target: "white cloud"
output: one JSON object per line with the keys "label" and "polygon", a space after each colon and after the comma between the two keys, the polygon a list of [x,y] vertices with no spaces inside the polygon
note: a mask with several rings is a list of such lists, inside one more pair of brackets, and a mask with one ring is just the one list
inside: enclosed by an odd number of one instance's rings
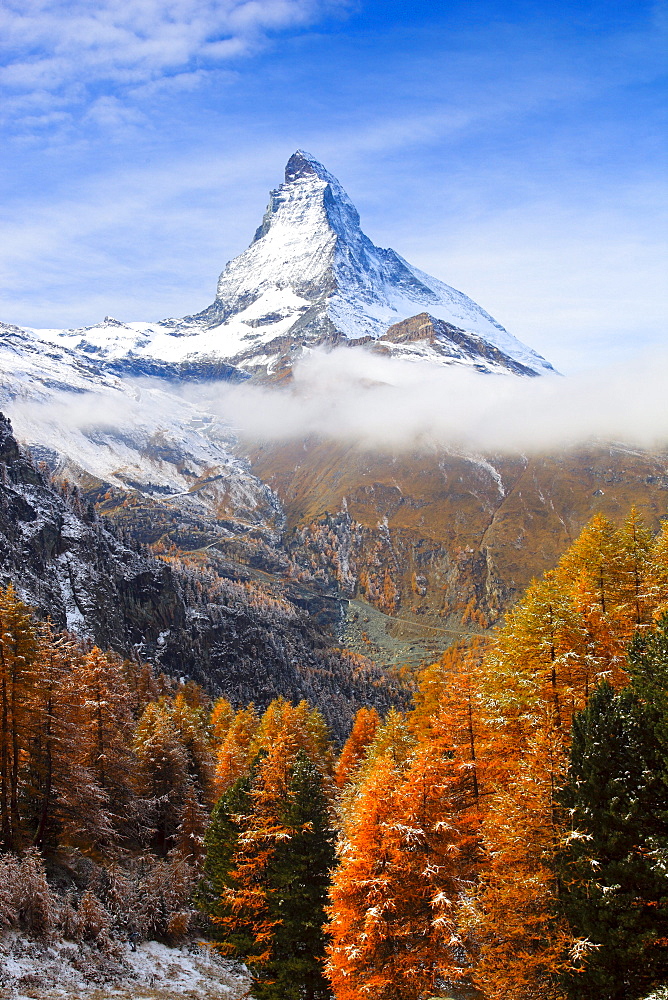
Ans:
{"label": "white cloud", "polygon": [[112,129],[120,128],[124,129],[128,126],[139,125],[145,122],[145,116],[116,97],[111,95],[105,95],[95,100],[89,107],[84,117],[84,121]]}
{"label": "white cloud", "polygon": [[[36,442],[70,439],[72,433],[106,429],[125,430],[136,440],[146,441],[161,429],[180,436],[194,414],[208,413],[216,417],[216,440],[230,441],[229,429],[248,440],[267,444],[303,440],[305,435],[381,453],[431,453],[438,451],[484,456],[546,454],[593,443],[627,449],[666,449],[668,442],[668,409],[665,404],[666,353],[641,356],[631,363],[572,378],[545,376],[531,379],[512,376],[489,376],[460,368],[383,358],[360,348],[344,348],[328,353],[316,350],[296,369],[294,384],[289,390],[252,384],[187,385],[180,390],[157,380],[128,380],[111,389],[79,394],[51,391],[47,402],[13,400],[10,414],[22,438]],[[91,450],[90,463],[105,459]]]}
{"label": "white cloud", "polygon": [[269,33],[312,24],[330,8],[343,8],[347,0],[94,0],[6,0],[0,12],[0,32],[4,40],[5,64],[0,71],[0,83],[12,90],[57,89],[83,83],[139,84],[189,67],[196,73],[195,59],[216,63],[257,50]]}
{"label": "white cloud", "polygon": [[[525,379],[509,376],[488,376],[458,368],[380,358],[360,348],[342,348],[328,354],[315,352],[297,368],[292,391],[278,391],[255,385],[232,386],[221,392],[218,385],[207,404],[244,436],[265,442],[303,439],[305,427],[315,436],[379,450],[451,448],[488,454],[545,452],[595,441],[619,443],[631,447],[666,447],[668,443],[668,410],[665,393],[666,352],[647,354],[627,363],[572,378],[553,376]],[[195,395],[202,403],[206,390],[197,389]]]}
{"label": "white cloud", "polygon": [[[129,162],[121,169],[68,186],[58,197],[35,186],[28,197],[5,207],[0,255],[0,319],[21,325],[51,327],[90,325],[109,313],[123,320],[148,320],[191,313],[207,305],[215,295],[216,280],[227,259],[245,248],[261,218],[268,187],[291,151],[281,142],[267,142],[259,149],[241,145],[219,157],[181,156],[147,166]],[[252,162],[259,179],[249,178],[248,162]]]}

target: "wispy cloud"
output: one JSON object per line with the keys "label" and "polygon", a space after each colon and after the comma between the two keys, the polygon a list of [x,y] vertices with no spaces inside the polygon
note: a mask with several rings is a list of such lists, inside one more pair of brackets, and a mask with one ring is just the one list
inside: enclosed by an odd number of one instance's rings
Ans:
{"label": "wispy cloud", "polygon": [[[253,150],[246,144],[217,157],[203,156],[195,161],[190,153],[149,166],[129,164],[109,175],[94,176],[53,196],[48,190],[42,198],[37,190],[27,199],[5,206],[0,245],[0,319],[24,325],[46,327],[90,325],[109,313],[122,320],[156,320],[169,315],[183,315],[204,307],[214,296],[217,278],[227,259],[245,248],[259,222],[270,184],[261,175],[274,179],[290,151],[279,141],[268,141]],[[250,183],[248,165],[250,161],[260,176]],[[116,112],[118,106],[106,104],[107,111]]]}
{"label": "wispy cloud", "polygon": [[[271,444],[302,440],[307,436],[384,454],[446,451],[470,455],[550,454],[591,443],[633,449],[668,449],[668,409],[665,404],[665,375],[668,354],[640,357],[632,364],[617,365],[578,377],[545,376],[532,379],[485,375],[458,367],[382,358],[363,348],[341,348],[332,352],[314,351],[297,368],[291,389],[248,384],[190,384],[179,389],[158,380],[128,380],[88,393],[73,394],[46,388],[46,399],[13,399],[7,411],[23,440],[65,450],[78,434],[77,452],[84,448],[88,462],[106,476],[113,475],[113,461],[82,441],[97,442],[101,433],[134,439],[137,448],[146,449],[152,436],[163,433],[182,441],[183,428],[190,427],[191,447],[204,454],[209,447],[229,449],[236,434],[245,442]],[[205,413],[215,418],[200,441],[201,418]]]}
{"label": "wispy cloud", "polygon": [[100,84],[137,85],[177,72],[200,73],[202,65],[216,65],[257,51],[271,33],[307,26],[330,10],[346,8],[347,0],[96,0],[6,0],[0,11],[0,32],[4,40],[4,65],[0,72],[0,81],[11,93],[69,90],[72,95]]}

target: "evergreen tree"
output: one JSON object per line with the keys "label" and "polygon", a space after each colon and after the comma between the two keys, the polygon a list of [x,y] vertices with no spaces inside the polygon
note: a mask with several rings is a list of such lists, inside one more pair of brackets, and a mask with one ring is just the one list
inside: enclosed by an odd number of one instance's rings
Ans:
{"label": "evergreen tree", "polygon": [[235,933],[228,928],[223,920],[232,913],[222,898],[224,891],[232,886],[231,875],[233,868],[233,858],[238,847],[240,835],[251,809],[250,789],[252,776],[246,775],[237,780],[221,797],[214,807],[204,839],[206,853],[203,865],[203,877],[197,892],[197,902],[200,908],[211,917],[215,939],[233,945],[224,950],[245,954],[244,947],[250,943],[244,935],[239,941]]}
{"label": "evergreen tree", "polygon": [[277,844],[271,867],[271,883],[268,895],[269,913],[277,922],[274,934],[271,959],[261,971],[261,980],[255,983],[254,992],[259,1000],[326,1000],[332,994],[323,973],[326,939],[325,930],[325,907],[330,880],[329,873],[335,863],[334,840],[322,775],[316,766],[300,751],[291,769],[288,795],[281,818],[290,836]]}
{"label": "evergreen tree", "polygon": [[[657,738],[668,754],[668,611],[665,611],[652,630],[638,632],[629,649],[629,671],[633,688],[644,704]],[[668,760],[664,766],[668,769]]]}
{"label": "evergreen tree", "polygon": [[257,1000],[324,1000],[331,995],[323,973],[325,938],[323,928],[329,872],[334,863],[333,832],[330,825],[325,780],[320,769],[296,743],[293,732],[287,731],[259,756],[251,778],[238,780],[216,809],[207,839],[209,852],[204,870],[211,886],[221,885],[221,896],[213,908],[213,921],[219,927],[220,947],[225,953],[245,960],[253,975],[253,993]]}
{"label": "evergreen tree", "polygon": [[581,968],[564,979],[569,995],[576,1000],[637,1000],[668,978],[668,786],[665,782],[668,746],[657,738],[653,723],[654,709],[646,707],[629,687],[618,694],[605,682],[595,692],[585,710],[574,719],[569,774],[559,797],[571,830],[557,856],[557,870],[560,877],[562,909],[576,937],[585,942]]}

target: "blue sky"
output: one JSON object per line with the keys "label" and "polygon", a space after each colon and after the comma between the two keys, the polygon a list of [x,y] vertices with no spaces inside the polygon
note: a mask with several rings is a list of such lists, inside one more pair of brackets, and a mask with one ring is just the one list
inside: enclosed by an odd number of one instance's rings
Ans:
{"label": "blue sky", "polygon": [[368,236],[473,297],[513,333],[549,358],[563,372],[583,370],[665,344],[666,294],[666,4],[649,2],[393,2],[328,0],[5,0],[0,12],[2,112],[2,215],[0,319],[20,325],[71,326],[95,323],[108,314],[126,321],[193,313],[212,301],[219,270],[248,244],[289,154],[300,146],[315,154],[341,181],[357,205]]}

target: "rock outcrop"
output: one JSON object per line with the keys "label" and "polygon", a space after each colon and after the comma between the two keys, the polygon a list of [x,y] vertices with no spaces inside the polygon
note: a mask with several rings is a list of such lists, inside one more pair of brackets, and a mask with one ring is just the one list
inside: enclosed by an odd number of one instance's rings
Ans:
{"label": "rock outcrop", "polygon": [[98,516],[93,505],[84,500],[78,488],[53,483],[46,468],[40,469],[19,449],[9,421],[0,414],[0,583],[12,583],[22,599],[61,629],[67,629],[121,655],[146,660],[170,674],[193,678],[213,694],[224,694],[238,705],[253,701],[261,707],[279,695],[295,701],[303,698],[320,707],[334,732],[343,737],[357,708],[367,703],[386,709],[397,695],[374,664],[340,650],[331,633],[332,617],[339,615],[338,604],[296,585],[291,592],[254,584],[251,574],[234,579],[186,565],[170,566]]}

